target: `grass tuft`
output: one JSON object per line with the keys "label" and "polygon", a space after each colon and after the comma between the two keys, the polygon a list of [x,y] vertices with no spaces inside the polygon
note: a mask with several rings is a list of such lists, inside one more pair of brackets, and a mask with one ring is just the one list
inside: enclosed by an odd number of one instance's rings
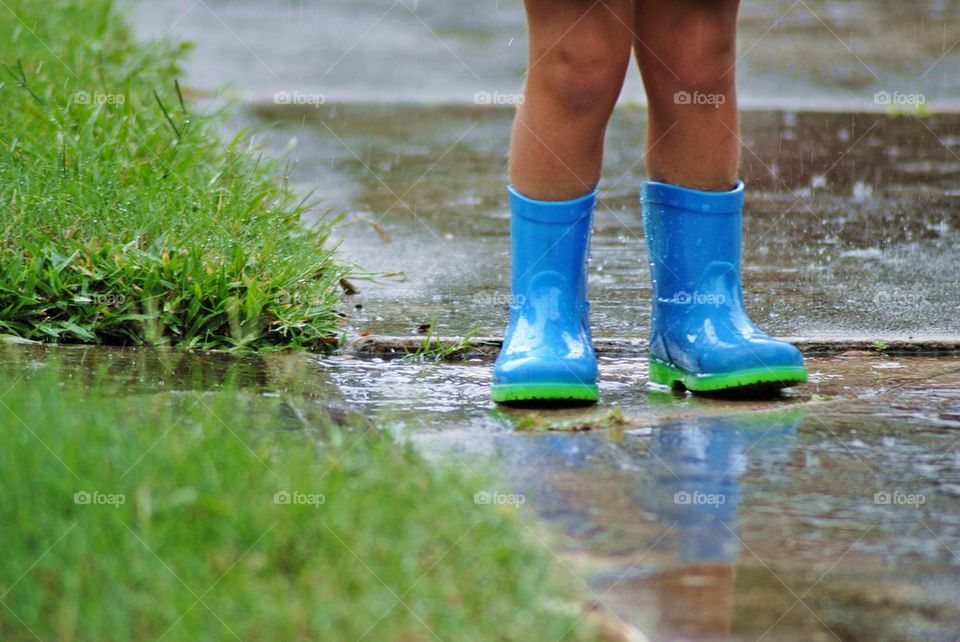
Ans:
{"label": "grass tuft", "polygon": [[120,345],[175,345],[188,348],[261,349],[294,346],[314,348],[336,343],[340,335],[334,310],[344,269],[333,260],[325,225],[308,231],[301,224],[301,215],[309,208],[286,189],[277,165],[254,154],[242,133],[225,145],[218,135],[220,116],[194,112],[179,90],[178,63],[189,47],[166,42],[138,45],[110,0],[7,0],[0,12],[0,215],[0,333],[32,340]]}

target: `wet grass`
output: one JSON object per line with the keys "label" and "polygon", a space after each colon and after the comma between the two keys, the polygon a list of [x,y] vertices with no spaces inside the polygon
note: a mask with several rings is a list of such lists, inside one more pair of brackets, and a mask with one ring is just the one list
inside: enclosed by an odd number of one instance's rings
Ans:
{"label": "wet grass", "polygon": [[72,377],[53,360],[40,370],[7,357],[2,379],[14,385],[0,399],[0,486],[0,536],[5,545],[0,567],[0,638],[7,640],[430,640],[543,640],[584,639],[583,626],[575,627],[570,591],[559,584],[549,556],[517,520],[515,509],[475,504],[474,494],[490,489],[489,482],[448,467],[432,466],[376,428],[360,423],[322,419],[323,412],[302,412],[307,402],[244,392],[230,383],[163,393],[128,395],[102,376]]}
{"label": "wet grass", "polygon": [[219,114],[203,115],[184,98],[177,82],[178,62],[188,47],[162,42],[141,45],[135,42],[111,0],[7,0],[0,11],[0,217],[0,333],[33,340],[132,345],[174,345],[191,348],[252,349],[293,346],[315,348],[337,342],[339,334],[333,307],[339,299],[338,281],[344,270],[332,260],[325,225],[308,232],[299,222],[308,205],[288,191],[276,164],[260,158],[242,135],[225,145],[218,136]]}
{"label": "wet grass", "polygon": [[407,351],[402,358],[406,362],[446,361],[458,359],[463,359],[471,347],[471,341],[477,333],[477,329],[473,328],[467,331],[464,336],[451,341],[446,341],[434,334],[435,322],[431,321],[421,342],[414,351]]}

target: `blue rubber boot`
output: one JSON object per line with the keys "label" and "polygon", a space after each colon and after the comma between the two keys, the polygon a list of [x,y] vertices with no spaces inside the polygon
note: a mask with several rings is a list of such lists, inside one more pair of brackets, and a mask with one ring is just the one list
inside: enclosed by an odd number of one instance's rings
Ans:
{"label": "blue rubber boot", "polygon": [[598,400],[597,363],[593,348],[588,316],[586,263],[596,194],[592,192],[575,200],[548,202],[529,199],[509,186],[508,191],[511,209],[512,269],[512,290],[509,321],[501,351],[494,368],[491,396],[498,403],[591,403]]}
{"label": "blue rubber boot", "polygon": [[740,180],[730,192],[704,192],[659,182],[645,182],[641,188],[645,232],[649,254],[652,280],[652,324],[650,338],[650,382],[677,388],[683,387],[693,392],[755,392],[780,389],[805,382],[807,378],[802,355],[795,346],[764,334],[752,323],[744,309],[740,279],[742,210],[744,185]]}

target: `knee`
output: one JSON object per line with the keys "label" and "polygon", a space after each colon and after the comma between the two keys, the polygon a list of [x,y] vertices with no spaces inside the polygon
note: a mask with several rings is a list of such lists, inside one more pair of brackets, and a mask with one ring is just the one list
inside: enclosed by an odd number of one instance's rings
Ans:
{"label": "knee", "polygon": [[574,117],[608,117],[615,104],[621,89],[630,55],[630,39],[611,38],[610,30],[592,27],[588,24],[576,26],[542,56],[530,70],[529,82],[534,84],[560,109]]}
{"label": "knee", "polygon": [[655,85],[666,86],[691,93],[712,94],[724,93],[733,87],[736,58],[736,14],[737,4],[734,0],[703,3],[702,8],[679,15],[660,37],[653,40],[647,51],[638,51],[642,61],[645,57],[644,72],[653,74],[658,81]]}

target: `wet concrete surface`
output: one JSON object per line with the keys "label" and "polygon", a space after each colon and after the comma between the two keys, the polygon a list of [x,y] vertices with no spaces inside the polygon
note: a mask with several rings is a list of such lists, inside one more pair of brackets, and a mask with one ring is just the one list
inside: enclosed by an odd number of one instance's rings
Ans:
{"label": "wet concrete surface", "polygon": [[[132,12],[139,34],[192,39],[197,47],[186,68],[186,83],[208,91],[229,83],[244,100],[226,134],[251,126],[267,151],[293,163],[292,178],[304,192],[315,190],[320,200],[315,217],[330,213],[344,217],[335,232],[344,256],[371,272],[400,275],[360,285],[362,295],[346,300],[352,331],[405,336],[430,323],[440,335],[498,335],[506,315],[509,271],[504,186],[512,106],[474,105],[475,92],[510,94],[519,90],[524,68],[525,30],[521,2],[373,0],[309,3],[296,0],[262,3],[245,0],[142,0]],[[755,320],[772,334],[797,337],[939,338],[960,336],[960,289],[956,277],[959,251],[953,240],[960,220],[960,46],[960,7],[941,0],[900,2],[750,1],[742,3],[738,82],[742,103],[755,107],[743,115],[743,177],[748,183],[744,276],[747,305]],[[636,187],[646,174],[642,157],[646,113],[634,105],[642,94],[634,70],[608,134],[590,272],[595,336],[603,338],[643,338],[649,325],[649,287]],[[876,92],[923,97],[926,110],[895,118],[873,100]],[[292,98],[278,105],[277,92]]]}
{"label": "wet concrete surface", "polygon": [[[780,336],[873,338],[956,337],[960,332],[960,289],[956,271],[960,252],[954,240],[960,221],[960,116],[942,115],[921,119],[864,114],[749,112],[743,116],[743,176],[748,185],[744,254],[746,303],[758,325]],[[344,255],[374,272],[403,274],[358,285],[362,294],[346,299],[352,330],[391,335],[409,335],[426,323],[444,335],[499,334],[506,314],[509,276],[508,216],[503,189],[512,110],[466,106],[331,105],[307,109],[260,104],[251,106],[242,123],[272,123],[263,143],[279,154],[295,139],[293,178],[304,185],[317,185],[322,200],[317,213],[331,211],[345,218],[335,231]],[[600,338],[643,338],[649,326],[649,282],[637,190],[646,173],[642,158],[645,111],[623,107],[611,122],[595,226],[590,273],[593,330]]]}
{"label": "wet concrete surface", "polygon": [[[321,3],[304,0],[139,0],[134,13],[140,35],[147,37],[171,35],[197,42],[197,51],[187,69],[192,84],[211,90],[225,86],[247,98],[285,92],[322,97],[328,102],[417,102],[472,103],[477,92],[483,92],[493,101],[519,92],[525,67],[527,39],[521,0],[326,0]],[[886,110],[874,101],[875,92],[922,94],[930,105],[960,105],[960,6],[949,0],[744,0],[741,4],[738,78],[744,104],[753,107],[840,108],[852,111]],[[645,99],[637,71],[630,70],[621,100],[643,103]]]}

